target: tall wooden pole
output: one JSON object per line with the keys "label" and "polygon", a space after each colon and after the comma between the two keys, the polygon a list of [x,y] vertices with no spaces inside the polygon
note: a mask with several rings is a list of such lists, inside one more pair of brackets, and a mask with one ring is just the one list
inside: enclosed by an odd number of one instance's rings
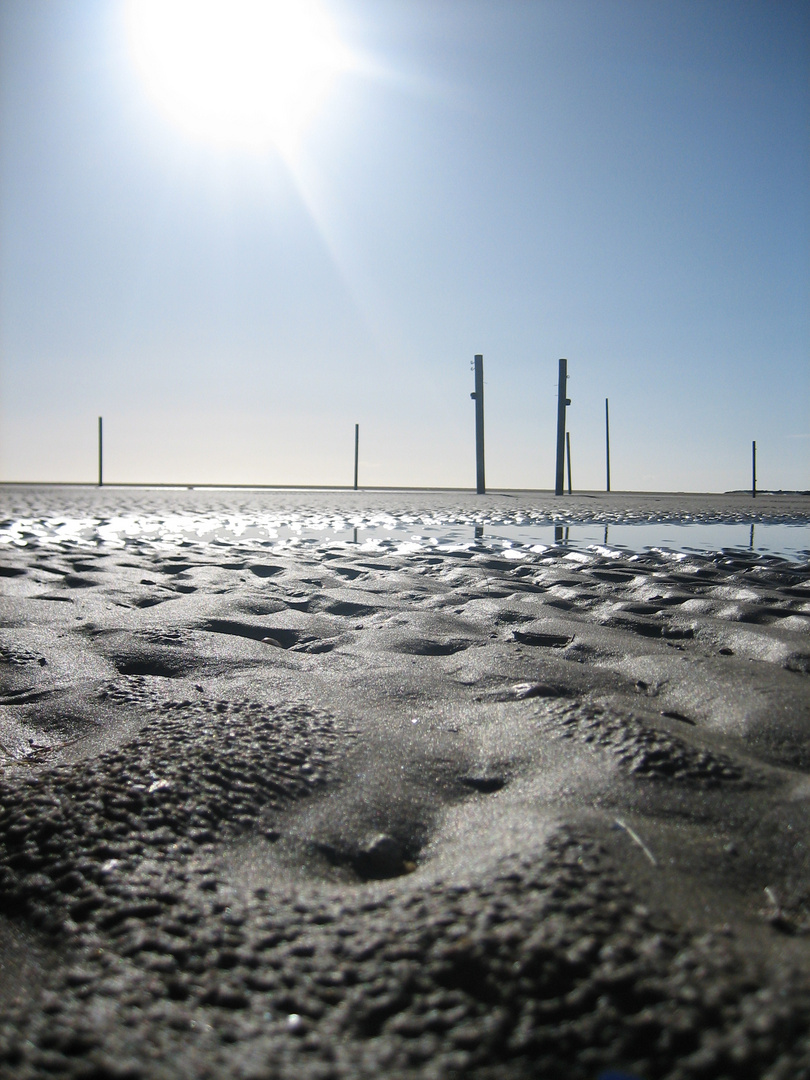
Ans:
{"label": "tall wooden pole", "polygon": [[572,495],[572,483],[571,460],[571,453],[570,432],[566,431],[567,462],[568,493]]}
{"label": "tall wooden pole", "polygon": [[757,458],[756,441],[752,441],[752,498],[755,498],[757,493]]}
{"label": "tall wooden pole", "polygon": [[474,356],[475,390],[471,395],[476,404],[476,490],[478,494],[485,494],[485,464],[484,441],[484,394],[483,357],[480,353]]}
{"label": "tall wooden pole", "polygon": [[355,423],[355,442],[354,465],[354,490],[358,489],[359,450],[359,423]]}
{"label": "tall wooden pole", "polygon": [[103,424],[102,417],[98,417],[98,485],[100,488],[103,484]]}
{"label": "tall wooden pole", "polygon": [[606,442],[606,490],[609,494],[611,490],[610,471],[610,448],[609,425],[609,401],[607,397],[605,400],[605,420]]}
{"label": "tall wooden pole", "polygon": [[559,362],[558,395],[557,436],[555,495],[563,495],[564,489],[565,446],[566,406],[571,403],[567,396],[567,359],[561,358]]}

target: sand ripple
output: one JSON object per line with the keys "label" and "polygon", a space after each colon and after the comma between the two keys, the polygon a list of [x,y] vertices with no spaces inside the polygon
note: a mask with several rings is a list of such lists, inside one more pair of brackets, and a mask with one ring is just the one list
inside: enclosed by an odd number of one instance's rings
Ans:
{"label": "sand ripple", "polygon": [[[610,1068],[641,1078],[765,1077],[778,1080],[810,1075],[810,563],[742,552],[571,551],[563,545],[516,552],[478,543],[369,546],[317,541],[283,545],[238,531],[254,495],[234,496],[225,543],[200,510],[211,503],[219,529],[225,496],[134,494],[115,520],[113,493],[57,495],[18,492],[5,511],[0,636],[0,1078],[157,1078],[542,1077],[592,1080]],[[423,508],[401,495],[388,512],[397,521],[479,511],[443,502]],[[171,532],[196,499],[195,537]],[[336,511],[313,497],[303,508],[335,523]],[[382,510],[341,506],[343,521]],[[136,502],[138,532],[119,526]]]}

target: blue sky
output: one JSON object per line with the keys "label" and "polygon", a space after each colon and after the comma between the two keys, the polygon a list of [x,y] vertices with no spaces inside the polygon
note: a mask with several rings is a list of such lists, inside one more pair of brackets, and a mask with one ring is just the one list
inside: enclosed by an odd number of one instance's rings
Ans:
{"label": "blue sky", "polygon": [[1,0],[0,19],[0,480],[90,481],[95,477],[97,416],[105,421],[105,476],[110,481],[341,484],[352,480],[354,423],[361,424],[361,485],[475,486],[472,355],[485,355],[487,483],[490,487],[553,487],[558,357],[568,357],[573,481],[580,490],[604,487],[604,400],[610,398],[613,488],[635,490],[726,490],[749,485],[751,441],[757,439],[761,487],[810,488],[810,4],[740,0],[323,0],[335,28],[362,65],[339,78],[304,134],[294,163],[274,150],[220,146],[184,132],[157,107],[136,71],[124,32],[122,5],[112,0]]}

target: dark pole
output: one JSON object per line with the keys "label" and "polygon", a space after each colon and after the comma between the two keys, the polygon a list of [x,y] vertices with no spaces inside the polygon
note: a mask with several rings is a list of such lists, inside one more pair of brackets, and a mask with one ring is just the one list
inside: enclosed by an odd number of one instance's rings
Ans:
{"label": "dark pole", "polygon": [[609,493],[611,489],[610,474],[610,450],[609,427],[609,402],[606,397],[605,404],[606,445],[606,491]]}
{"label": "dark pole", "polygon": [[483,357],[480,353],[474,356],[475,390],[471,395],[476,404],[476,490],[478,494],[485,494],[485,466],[484,443],[484,396]]}
{"label": "dark pole", "polygon": [[752,441],[752,498],[756,498],[757,488],[757,458],[756,441]]}
{"label": "dark pole", "polygon": [[103,426],[102,419],[100,416],[98,419],[98,485],[100,488],[103,484]]}
{"label": "dark pole", "polygon": [[358,490],[358,474],[359,452],[359,423],[355,423],[355,443],[354,466],[354,490]]}
{"label": "dark pole", "polygon": [[562,495],[564,490],[565,438],[566,414],[566,407],[570,402],[566,395],[567,389],[567,359],[559,359],[557,438],[555,494]]}
{"label": "dark pole", "polygon": [[571,453],[570,432],[566,431],[567,464],[568,493],[572,495],[571,457]]}

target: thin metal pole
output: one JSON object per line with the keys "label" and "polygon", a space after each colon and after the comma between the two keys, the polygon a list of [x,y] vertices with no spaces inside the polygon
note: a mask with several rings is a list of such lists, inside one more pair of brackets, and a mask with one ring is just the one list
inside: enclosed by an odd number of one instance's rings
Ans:
{"label": "thin metal pole", "polygon": [[102,417],[98,417],[98,485],[99,487],[103,486],[103,424]]}
{"label": "thin metal pole", "polygon": [[606,441],[606,490],[608,494],[611,490],[610,469],[610,447],[609,424],[609,401],[607,397],[605,400],[605,419]]}
{"label": "thin metal pole", "polygon": [[359,457],[359,423],[355,423],[355,443],[354,466],[354,490],[358,490],[358,479]]}
{"label": "thin metal pole", "polygon": [[752,441],[752,498],[755,498],[757,493],[757,456],[756,441]]}
{"label": "thin metal pole", "polygon": [[571,457],[571,453],[570,432],[566,432],[567,463],[568,493],[572,495]]}
{"label": "thin metal pole", "polygon": [[565,436],[566,416],[566,407],[570,402],[566,395],[567,391],[567,359],[561,358],[559,362],[558,393],[557,438],[555,494],[562,495],[564,491]]}
{"label": "thin metal pole", "polygon": [[474,356],[475,390],[471,395],[476,405],[476,490],[478,494],[485,494],[485,462],[484,439],[484,392],[483,357],[480,353]]}

